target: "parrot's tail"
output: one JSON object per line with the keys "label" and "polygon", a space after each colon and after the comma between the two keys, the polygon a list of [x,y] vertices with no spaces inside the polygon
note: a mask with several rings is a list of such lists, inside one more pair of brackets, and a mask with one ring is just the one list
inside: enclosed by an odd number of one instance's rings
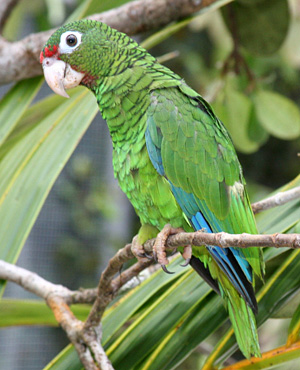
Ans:
{"label": "parrot's tail", "polygon": [[237,342],[239,345],[240,349],[246,358],[250,358],[252,355],[258,357],[261,355],[259,345],[255,317],[254,312],[257,312],[257,305],[252,286],[253,285],[247,284],[247,288],[250,290],[251,304],[245,301],[245,297],[240,294],[235,288],[224,272],[220,271],[219,273],[218,280],[212,278],[208,268],[201,262],[199,258],[192,256],[190,264],[197,273],[219,294],[223,297],[236,337]]}
{"label": "parrot's tail", "polygon": [[256,321],[255,316],[253,311],[245,301],[240,295],[232,286],[225,275],[224,277],[220,282],[221,294],[225,300],[230,319],[233,326],[236,338],[238,344],[240,349],[244,355],[248,360],[251,356],[260,357],[261,355],[257,331]]}
{"label": "parrot's tail", "polygon": [[[228,248],[227,250],[222,249],[219,247],[207,247],[221,269],[230,281],[231,283],[243,298],[253,311],[256,315],[258,312],[258,308],[256,299],[252,283],[249,279],[253,280],[252,279],[252,270],[248,262],[244,259],[240,258],[237,261],[237,255],[236,255],[239,251],[232,248]],[[232,252],[236,252],[235,254]]]}

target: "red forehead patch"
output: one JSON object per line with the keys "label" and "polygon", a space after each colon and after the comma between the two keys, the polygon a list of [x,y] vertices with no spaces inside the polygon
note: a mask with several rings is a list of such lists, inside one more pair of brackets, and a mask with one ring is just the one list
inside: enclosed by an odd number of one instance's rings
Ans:
{"label": "red forehead patch", "polygon": [[49,45],[44,48],[44,49],[40,54],[40,63],[42,63],[45,56],[46,57],[51,57],[58,53],[58,46],[56,45],[50,46],[52,45]]}

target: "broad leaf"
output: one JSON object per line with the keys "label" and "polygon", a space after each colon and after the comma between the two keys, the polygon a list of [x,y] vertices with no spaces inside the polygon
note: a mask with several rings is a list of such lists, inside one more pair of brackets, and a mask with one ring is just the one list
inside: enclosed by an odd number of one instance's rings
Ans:
{"label": "broad leaf", "polygon": [[40,77],[36,77],[31,79],[19,82],[4,96],[0,102],[0,147],[9,135],[14,128],[18,123],[22,115],[33,99],[41,86],[43,79]]}
{"label": "broad leaf", "polygon": [[289,329],[289,333],[287,344],[290,345],[294,343],[298,340],[300,340],[300,300],[298,295],[298,306],[294,313],[294,314],[290,323]]}
{"label": "broad leaf", "polygon": [[[31,325],[36,325],[59,326],[51,310],[44,301],[34,300],[1,299],[0,304],[0,327],[18,326]],[[87,305],[73,305],[72,310],[75,315],[78,319],[82,320],[86,319],[91,307]]]}
{"label": "broad leaf", "polygon": [[249,132],[249,124],[252,119],[253,109],[253,104],[250,98],[236,89],[230,81],[226,84],[224,96],[220,96],[216,102],[213,105],[217,115],[222,121],[228,130],[237,150],[244,153],[251,153],[256,151],[259,147],[259,143],[250,139]]}
{"label": "broad leaf", "polygon": [[0,228],[1,241],[0,248],[0,258],[14,264],[40,210],[55,180],[73,151],[98,110],[93,96],[87,91],[79,92],[72,98],[65,101],[50,114],[12,146],[3,156],[0,162],[0,176],[2,180],[0,184]]}
{"label": "broad leaf", "polygon": [[223,16],[228,29],[232,32],[232,37],[236,39],[239,44],[252,53],[263,56],[272,54],[280,48],[287,35],[290,20],[288,0],[238,0],[222,9]]}
{"label": "broad leaf", "polygon": [[257,117],[262,126],[272,135],[281,139],[289,140],[297,138],[300,134],[300,111],[297,105],[289,99],[277,93],[264,90],[259,90],[253,95]]}

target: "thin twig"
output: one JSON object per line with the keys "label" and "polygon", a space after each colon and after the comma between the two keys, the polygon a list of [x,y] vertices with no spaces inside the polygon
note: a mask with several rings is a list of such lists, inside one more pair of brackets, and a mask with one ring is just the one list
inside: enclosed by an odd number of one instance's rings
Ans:
{"label": "thin twig", "polygon": [[[93,15],[87,18],[101,21],[116,29],[129,35],[133,35],[165,26],[171,22],[181,19],[212,5],[216,3],[223,5],[233,0],[138,0],[129,2],[122,6],[102,13]],[[3,84],[43,74],[39,61],[39,54],[46,41],[55,30],[53,29],[48,31],[32,34],[19,41],[11,43],[0,37],[0,84]]]}
{"label": "thin twig", "polygon": [[137,275],[152,263],[152,261],[141,259],[137,263],[127,270],[114,280],[113,277],[119,272],[123,265],[134,257],[131,250],[131,244],[127,244],[124,248],[119,250],[115,256],[110,260],[108,266],[103,272],[99,281],[97,297],[90,313],[85,323],[84,330],[89,330],[92,326],[98,325],[107,306],[115,296],[118,290],[127,282]]}
{"label": "thin twig", "polygon": [[285,204],[290,201],[297,199],[300,199],[300,186],[299,186],[290,190],[282,192],[280,192],[266,199],[252,204],[252,209],[254,213],[255,214],[256,214],[262,211],[272,208]]}

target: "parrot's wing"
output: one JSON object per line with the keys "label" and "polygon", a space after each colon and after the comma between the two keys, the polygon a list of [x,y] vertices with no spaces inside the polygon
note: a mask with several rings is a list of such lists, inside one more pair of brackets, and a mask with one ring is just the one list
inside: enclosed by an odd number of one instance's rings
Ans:
{"label": "parrot's wing", "polygon": [[[151,97],[151,104],[147,114],[146,144],[150,158],[157,171],[169,181],[175,198],[195,230],[206,229],[207,233],[225,231],[231,233],[239,233],[243,232],[256,233],[256,226],[245,190],[241,169],[231,139],[222,124],[215,116],[208,104],[199,95],[190,96],[179,88],[153,90]],[[257,275],[261,275],[259,251],[252,248],[246,251],[234,248],[224,249],[212,246],[207,248],[220,268],[254,311],[258,311],[252,285],[252,268]],[[186,87],[187,92],[194,91]]]}

